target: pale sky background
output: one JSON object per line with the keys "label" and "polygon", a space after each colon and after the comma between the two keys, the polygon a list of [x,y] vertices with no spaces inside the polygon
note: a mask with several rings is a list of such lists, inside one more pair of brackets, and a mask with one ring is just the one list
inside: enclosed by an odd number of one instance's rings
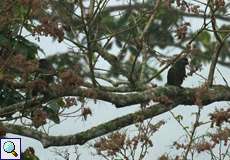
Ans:
{"label": "pale sky background", "polygon": [[[81,118],[70,118],[66,120],[59,125],[55,126],[50,129],[50,135],[67,135],[72,134],[86,130],[92,127],[120,116],[128,114],[138,110],[139,109],[138,105],[126,107],[118,109],[109,103],[101,101],[98,101],[96,105],[91,101],[89,101],[88,104],[92,110],[93,116],[88,118],[87,121],[82,121]],[[177,152],[171,152],[170,147],[174,141],[178,140],[178,138],[185,134],[183,130],[173,118],[169,112],[163,114],[153,118],[152,122],[156,122],[162,119],[167,122],[152,138],[154,146],[150,149],[146,160],[156,160],[161,154],[169,152],[171,153],[171,156]],[[22,138],[22,150],[24,151],[27,147],[32,146],[35,150],[37,156],[42,160],[63,160],[60,158],[51,151],[56,147],[51,147],[47,149],[44,149],[39,141],[24,137],[8,134],[7,137],[18,137]],[[67,50],[65,43],[61,43],[53,42],[51,38],[46,38],[40,37],[40,42],[35,41],[33,37],[28,38],[39,44],[40,47],[43,48],[47,55],[58,53],[60,53]],[[190,126],[192,121],[194,118],[193,112],[197,111],[197,108],[194,106],[184,106],[182,105],[172,110],[176,114],[182,114],[184,117],[183,124]],[[81,154],[80,160],[98,160],[103,158],[93,156],[91,152],[96,150],[88,149],[88,144],[84,145],[79,147],[79,151]],[[201,119],[208,120],[208,113],[219,107],[229,106],[228,102],[220,102],[218,103],[214,103],[206,106],[202,113]],[[192,87],[199,86],[203,81],[199,76],[193,75],[194,76],[186,78],[183,84],[184,87]],[[192,18],[185,19],[191,22],[192,30],[196,30],[201,27],[203,21],[195,20]],[[230,85],[229,77],[230,73],[229,68],[218,66],[218,70],[219,69]],[[215,72],[215,84],[225,84],[218,72]],[[205,65],[200,73],[207,78],[208,73],[209,65]],[[167,70],[163,74],[163,81],[159,82],[160,81],[154,82],[160,85],[164,85],[166,82],[166,78]],[[72,154],[74,147],[68,146],[66,147],[57,147],[59,148],[68,148]],[[105,64],[102,60],[98,65],[98,67],[105,67]],[[204,127],[198,130],[202,133],[208,129]],[[124,129],[133,129],[133,127],[127,127]],[[96,140],[92,140],[87,143],[93,143]],[[171,48],[168,52],[172,52]],[[71,109],[67,111],[71,113]],[[74,106],[72,109],[76,109]],[[200,159],[204,156],[203,154]]]}

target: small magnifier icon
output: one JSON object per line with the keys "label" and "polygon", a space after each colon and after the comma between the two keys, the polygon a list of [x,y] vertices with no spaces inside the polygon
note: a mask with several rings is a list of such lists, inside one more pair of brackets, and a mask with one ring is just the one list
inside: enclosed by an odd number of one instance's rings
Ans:
{"label": "small magnifier icon", "polygon": [[3,148],[5,152],[10,153],[14,156],[17,157],[18,155],[15,151],[15,146],[13,142],[9,141],[8,141],[4,143]]}

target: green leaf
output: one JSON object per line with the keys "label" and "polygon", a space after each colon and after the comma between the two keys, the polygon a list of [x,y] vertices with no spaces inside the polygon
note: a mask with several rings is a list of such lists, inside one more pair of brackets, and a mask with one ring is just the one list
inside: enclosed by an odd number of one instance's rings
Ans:
{"label": "green leaf", "polygon": [[24,97],[20,94],[21,93],[11,88],[8,88],[8,87],[1,84],[0,85],[0,106],[5,106],[10,105],[16,103],[17,103],[22,100],[23,100]]}
{"label": "green leaf", "polygon": [[65,103],[63,99],[64,98],[58,98],[56,101],[57,104],[61,107],[65,107]]}
{"label": "green leaf", "polygon": [[54,123],[59,124],[60,122],[60,120],[58,114],[54,112],[51,108],[47,107],[45,107],[44,110],[47,114],[48,115],[48,119],[52,120]]}
{"label": "green leaf", "polygon": [[204,46],[208,47],[210,44],[211,37],[209,33],[207,31],[203,31],[199,36],[199,41],[200,39],[201,43],[203,43]]}
{"label": "green leaf", "polygon": [[62,103],[60,99],[59,97],[59,99],[50,101],[47,106],[48,107],[44,107],[44,109],[47,113],[48,115],[48,119],[52,120],[53,122],[59,124],[60,122],[60,120],[58,114],[61,106],[59,105]]}
{"label": "green leaf", "polygon": [[224,38],[226,36],[230,33],[230,25],[225,25],[221,26],[219,30],[221,31],[222,29],[222,32],[220,32],[221,37]]}
{"label": "green leaf", "polygon": [[59,99],[57,100],[53,100],[48,103],[49,108],[52,109],[53,112],[57,114],[58,114],[59,110],[60,110],[60,106],[57,102],[61,101]]}
{"label": "green leaf", "polygon": [[177,115],[175,118],[176,120],[180,122],[181,121],[183,120],[183,116],[181,115]]}

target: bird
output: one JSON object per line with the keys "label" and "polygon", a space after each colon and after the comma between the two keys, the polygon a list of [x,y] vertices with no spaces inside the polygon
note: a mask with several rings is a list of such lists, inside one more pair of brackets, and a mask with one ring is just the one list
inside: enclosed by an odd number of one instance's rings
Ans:
{"label": "bird", "polygon": [[186,68],[185,70],[186,65],[190,64],[188,63],[188,59],[184,57],[184,58],[179,59],[169,70],[167,76],[167,85],[172,85],[176,86],[181,87],[182,84],[184,79],[185,79],[186,75]]}
{"label": "bird", "polygon": [[52,65],[48,60],[44,59],[40,59],[39,61],[38,70],[39,78],[46,81],[48,83],[50,83],[54,81],[54,76],[56,75],[56,71]]}
{"label": "bird", "polygon": [[38,62],[38,68],[35,74],[35,76],[34,80],[31,84],[31,93],[33,97],[38,95],[39,93],[45,95],[46,97],[49,93],[49,84],[50,84],[54,82],[54,78],[57,73],[56,71],[52,65],[48,60],[44,59],[40,59]]}

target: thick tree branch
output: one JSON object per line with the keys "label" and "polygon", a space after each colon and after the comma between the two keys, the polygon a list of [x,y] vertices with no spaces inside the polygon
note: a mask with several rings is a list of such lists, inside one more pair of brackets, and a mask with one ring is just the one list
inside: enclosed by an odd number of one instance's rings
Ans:
{"label": "thick tree branch", "polygon": [[45,148],[52,146],[59,146],[74,145],[78,145],[76,144],[82,145],[86,143],[88,141],[93,139],[104,135],[113,131],[117,130],[135,123],[155,116],[165,112],[177,106],[177,104],[175,104],[168,106],[158,104],[151,107],[144,110],[145,111],[140,111],[123,116],[97,126],[82,132],[71,135],[63,136],[50,136],[41,132],[25,127],[17,125],[9,124],[3,124],[6,129],[7,133],[18,134],[24,136],[33,138],[39,140]]}
{"label": "thick tree branch", "polygon": [[[196,93],[200,88],[184,88],[184,89],[176,87],[170,86],[165,87],[158,87],[146,90],[146,91],[135,92],[127,93],[128,94],[120,93],[116,93],[103,91],[98,89],[76,88],[75,89],[63,88],[62,91],[53,92],[53,95],[48,98],[44,99],[40,99],[32,101],[22,102],[13,105],[2,107],[0,110],[0,115],[4,114],[7,111],[16,112],[23,109],[31,108],[31,105],[37,104],[61,97],[69,96],[84,97],[92,99],[96,99],[101,100],[112,103],[118,108],[136,104],[144,103],[151,100],[158,101],[158,99],[162,97],[166,97],[174,102],[176,98],[181,99],[179,104],[192,105],[195,103],[194,100]],[[202,100],[204,104],[208,104],[217,101],[230,101],[230,91],[229,87],[218,85],[220,86],[213,86],[212,88],[208,88],[207,92],[203,95]]]}
{"label": "thick tree branch", "polygon": [[[168,111],[174,108],[180,104],[188,105],[192,105],[196,103],[195,100],[195,96],[199,88],[191,89],[188,88],[184,89],[178,89],[174,87],[166,87],[165,90],[172,90],[171,95],[176,94],[176,96],[174,96],[173,103],[167,105],[159,104],[154,105],[141,111],[138,111],[110,121],[97,126],[82,132],[71,135],[61,136],[50,136],[41,132],[36,131],[22,126],[9,124],[4,125],[8,133],[18,134],[24,136],[30,137],[38,140],[42,143],[45,148],[52,146],[56,146],[75,145],[77,144],[82,145],[88,141],[124,127],[128,126],[137,122],[140,120],[144,120],[158,115]],[[229,87],[221,86],[214,86],[213,88],[209,88],[200,99],[203,105],[206,105],[218,101],[230,101],[230,91]],[[165,88],[159,86],[158,91],[162,90],[163,93]]]}

